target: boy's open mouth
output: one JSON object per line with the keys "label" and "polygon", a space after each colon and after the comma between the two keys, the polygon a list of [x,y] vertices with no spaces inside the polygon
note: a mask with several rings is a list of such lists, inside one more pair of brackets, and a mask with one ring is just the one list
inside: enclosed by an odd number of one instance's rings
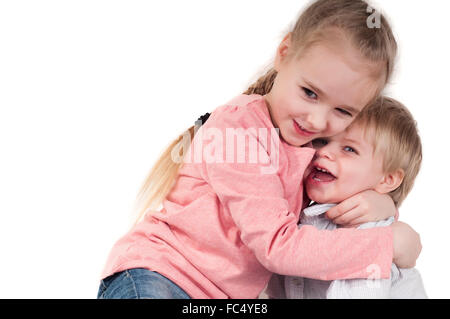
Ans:
{"label": "boy's open mouth", "polygon": [[336,180],[337,176],[336,178],[332,173],[325,169],[318,166],[315,166],[311,173],[310,174],[310,178],[315,181],[320,182],[330,182]]}

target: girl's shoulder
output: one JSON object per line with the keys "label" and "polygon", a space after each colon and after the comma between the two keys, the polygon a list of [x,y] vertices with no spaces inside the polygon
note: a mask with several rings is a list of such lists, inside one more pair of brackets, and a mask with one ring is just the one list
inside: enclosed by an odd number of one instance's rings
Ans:
{"label": "girl's shoulder", "polygon": [[256,102],[260,101],[264,99],[264,96],[257,94],[253,94],[249,95],[245,94],[240,94],[232,99],[223,106],[225,106],[244,107]]}
{"label": "girl's shoulder", "polygon": [[248,95],[242,94],[235,97],[226,103],[218,107],[213,111],[211,113],[205,124],[215,126],[220,123],[230,125],[233,127],[250,128],[250,127],[259,128],[273,127],[268,109],[265,100],[264,96],[257,94]]}

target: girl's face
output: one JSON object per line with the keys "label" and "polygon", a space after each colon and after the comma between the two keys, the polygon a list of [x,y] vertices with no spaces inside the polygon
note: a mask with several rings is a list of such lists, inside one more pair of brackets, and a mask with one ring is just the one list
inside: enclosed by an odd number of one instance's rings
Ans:
{"label": "girl's face", "polygon": [[380,86],[380,82],[371,77],[367,63],[351,45],[343,40],[339,43],[328,43],[320,42],[306,49],[300,58],[291,57],[292,51],[289,33],[278,47],[274,68],[278,73],[271,90],[265,97],[274,126],[280,129],[280,135],[288,143],[294,146],[301,146],[319,137],[327,137],[335,135],[343,131],[363,108],[373,97]]}

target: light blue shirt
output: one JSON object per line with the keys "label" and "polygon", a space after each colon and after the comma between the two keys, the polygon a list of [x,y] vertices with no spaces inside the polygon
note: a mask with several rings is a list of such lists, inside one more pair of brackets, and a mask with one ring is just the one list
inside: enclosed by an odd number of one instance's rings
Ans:
{"label": "light blue shirt", "polygon": [[[298,277],[286,276],[284,278],[285,297],[288,299],[371,299],[375,298],[386,299],[425,299],[427,298],[421,277],[418,271],[414,268],[406,269],[400,269],[394,264],[391,265],[391,279],[379,279],[380,270],[375,264],[368,267],[368,272],[372,274],[368,279],[354,279],[327,281]],[[323,214],[336,204],[316,204],[304,209],[300,222],[299,227],[306,224],[314,226],[319,229],[333,230],[339,227],[330,220]],[[377,222],[370,222],[360,225],[359,229],[388,226],[394,221],[393,216],[389,219]]]}

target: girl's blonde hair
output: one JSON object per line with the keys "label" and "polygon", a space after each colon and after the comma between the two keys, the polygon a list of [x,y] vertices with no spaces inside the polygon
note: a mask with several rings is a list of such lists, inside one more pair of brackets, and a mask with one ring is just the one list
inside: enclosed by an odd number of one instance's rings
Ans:
{"label": "girl's blonde hair", "polygon": [[[362,0],[319,0],[312,3],[299,17],[291,32],[292,45],[297,56],[309,47],[321,41],[331,40],[337,33],[329,33],[334,29],[340,31],[354,46],[365,60],[378,65],[376,77],[384,76],[382,84],[375,97],[379,94],[382,88],[387,84],[391,77],[397,53],[397,44],[389,24],[384,15],[376,11],[366,2]],[[272,67],[243,93],[264,95],[270,92],[277,74],[276,70]]]}
{"label": "girl's blonde hair", "polygon": [[374,155],[378,155],[383,159],[382,168],[384,173],[392,173],[399,169],[403,169],[404,175],[403,180],[399,187],[389,193],[389,194],[398,208],[412,188],[416,177],[420,169],[422,160],[422,146],[420,137],[418,131],[417,124],[409,110],[402,104],[394,99],[389,97],[380,96],[374,102],[370,104],[361,112],[347,129],[355,125],[359,125],[363,128],[366,138],[368,132],[373,132],[372,139],[372,144],[374,148]]}
{"label": "girl's blonde hair", "polygon": [[[384,76],[382,89],[391,76],[397,49],[397,45],[389,25],[384,16],[376,12],[363,0],[318,0],[311,4],[299,17],[292,31],[290,31],[293,48],[298,54],[316,42],[329,40],[329,30],[333,28],[342,32],[360,52],[367,61],[382,65],[377,75]],[[192,126],[170,144],[152,168],[141,188],[136,199],[134,211],[137,215],[136,223],[148,212],[157,209],[175,184],[178,173],[183,161],[174,162],[171,156],[172,152],[182,143],[184,135],[189,134],[191,141],[194,136],[194,126]],[[264,95],[271,91],[277,72],[272,68],[242,93],[249,95],[254,94]],[[374,25],[369,28],[369,20],[372,15],[376,18]]]}

